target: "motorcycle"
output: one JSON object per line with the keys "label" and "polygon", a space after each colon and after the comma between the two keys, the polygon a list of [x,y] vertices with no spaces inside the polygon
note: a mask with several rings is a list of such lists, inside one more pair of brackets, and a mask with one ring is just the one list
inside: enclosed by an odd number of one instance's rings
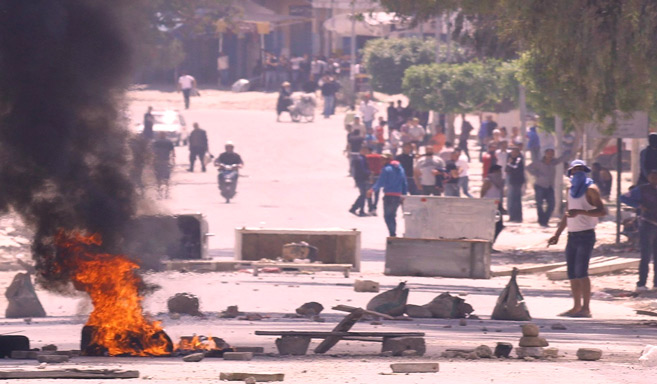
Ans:
{"label": "motorcycle", "polygon": [[299,96],[292,97],[292,104],[288,108],[292,121],[296,122],[300,121],[302,117],[308,122],[313,122],[315,113],[315,108],[317,104],[314,94],[310,93],[306,93]]}
{"label": "motorcycle", "polygon": [[218,167],[219,172],[218,177],[218,183],[221,194],[225,199],[226,203],[230,203],[230,200],[235,196],[236,192],[236,188],[238,176],[238,164],[231,165],[223,164],[219,164]]}

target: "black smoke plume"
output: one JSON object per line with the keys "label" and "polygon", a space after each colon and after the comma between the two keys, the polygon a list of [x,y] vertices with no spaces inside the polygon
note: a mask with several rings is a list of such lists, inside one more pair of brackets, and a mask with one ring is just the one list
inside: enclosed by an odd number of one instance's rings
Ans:
{"label": "black smoke plume", "polygon": [[67,274],[59,268],[61,255],[54,251],[51,238],[59,230],[84,230],[102,235],[107,250],[118,245],[123,224],[134,214],[136,194],[126,171],[128,167],[127,137],[120,105],[131,71],[131,52],[130,37],[123,25],[122,15],[128,2],[105,0],[0,0],[0,211],[16,210],[35,231],[33,254],[42,282],[52,289],[69,280]]}

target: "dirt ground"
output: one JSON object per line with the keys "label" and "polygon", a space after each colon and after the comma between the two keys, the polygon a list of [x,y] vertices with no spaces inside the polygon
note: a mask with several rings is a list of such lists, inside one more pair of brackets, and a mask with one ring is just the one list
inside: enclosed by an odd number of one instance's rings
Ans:
{"label": "dirt ground", "polygon": [[[198,363],[183,363],[180,357],[154,358],[73,358],[70,363],[46,366],[45,370],[63,368],[115,368],[140,370],[141,379],[156,383],[217,383],[220,372],[285,372],[285,383],[497,383],[570,383],[578,381],[596,383],[653,383],[653,369],[641,366],[638,359],[644,346],[657,343],[657,318],[636,314],[635,309],[657,310],[654,300],[657,294],[632,295],[637,273],[635,269],[593,278],[593,319],[567,319],[556,316],[572,304],[567,281],[550,281],[545,274],[519,275],[518,282],[532,316],[551,346],[559,349],[559,358],[547,361],[527,361],[515,359],[462,360],[439,357],[447,348],[474,348],[484,343],[494,349],[496,342],[509,342],[517,347],[521,322],[489,320],[497,299],[509,277],[496,277],[486,280],[384,276],[385,237],[382,217],[358,219],[346,213],[347,201],[355,198],[352,181],[345,177],[346,164],[340,152],[344,136],[340,116],[305,126],[286,124],[274,125],[271,113],[276,94],[251,93],[237,94],[207,89],[202,91],[185,117],[210,128],[211,148],[219,149],[225,137],[256,141],[258,150],[243,144],[249,177],[240,182],[238,199],[231,206],[219,204],[213,175],[185,172],[185,148],[177,148],[179,162],[174,174],[173,199],[157,202],[163,211],[206,209],[211,228],[218,235],[211,243],[210,255],[216,258],[232,259],[232,228],[260,223],[296,227],[357,227],[363,234],[362,269],[347,278],[336,272],[298,273],[265,273],[255,278],[249,271],[204,273],[167,272],[145,272],[145,280],[155,289],[144,298],[144,309],[162,324],[173,340],[192,334],[218,336],[235,346],[264,346],[265,354],[243,363],[208,358]],[[353,281],[360,278],[378,281],[384,291],[406,280],[410,289],[409,304],[425,304],[444,291],[459,295],[472,305],[479,320],[469,319],[463,327],[454,319],[418,319],[407,321],[358,322],[353,331],[409,331],[426,333],[427,353],[422,357],[381,357],[379,344],[343,340],[326,354],[284,358],[276,353],[273,336],[254,336],[255,330],[331,330],[345,314],[330,308],[338,303],[364,307],[376,293],[354,293]],[[34,348],[53,343],[61,349],[79,349],[80,332],[92,307],[83,295],[63,296],[36,288],[48,317],[29,321],[0,318],[0,334],[23,334],[29,337]],[[555,228],[543,229],[537,226],[530,194],[524,198],[526,224],[509,224],[495,247],[503,252],[492,256],[493,271],[524,265],[562,261],[565,237],[557,247],[546,249],[545,245]],[[30,263],[30,231],[13,213],[0,217],[0,287],[8,286],[16,271],[25,270],[21,263]],[[159,108],[180,105],[180,95],[165,89],[136,88],[129,94],[131,114],[137,118],[149,104]],[[637,251],[626,245],[615,246],[615,223],[608,221],[599,224],[596,255],[637,258]],[[168,315],[165,301],[177,292],[189,292],[200,298],[202,317]],[[440,362],[440,372],[428,374],[390,374],[391,362]],[[283,317],[310,300],[323,304],[322,322]],[[230,305],[238,305],[241,312],[262,314],[263,320],[251,321],[219,318],[220,312]],[[579,362],[574,355],[579,347],[593,347],[603,349],[603,359],[596,362]],[[36,369],[36,361],[2,360],[2,369]],[[273,152],[262,148],[269,142],[286,167],[268,168]],[[323,153],[319,161],[292,161],[306,151]],[[472,163],[473,192],[479,188],[481,176],[476,161]],[[284,143],[295,142],[306,132],[311,132],[302,146],[285,147]],[[316,198],[323,193],[334,196],[318,204]],[[235,124],[212,126],[212,122],[223,119]],[[563,324],[566,330],[552,330],[552,324]],[[1,296],[0,308],[6,307],[6,299]],[[96,383],[113,382],[109,380],[92,380]],[[300,184],[309,178],[314,183]]]}

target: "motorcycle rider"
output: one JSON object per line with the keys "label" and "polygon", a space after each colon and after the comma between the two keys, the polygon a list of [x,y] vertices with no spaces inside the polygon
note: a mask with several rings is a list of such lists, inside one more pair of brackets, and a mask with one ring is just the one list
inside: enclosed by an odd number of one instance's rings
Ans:
{"label": "motorcycle rider", "polygon": [[[237,165],[238,169],[243,167],[244,163],[241,157],[238,153],[234,152],[234,143],[230,140],[225,143],[225,151],[218,156],[214,162],[214,166],[229,165]],[[235,188],[237,184],[238,175],[235,180]]]}

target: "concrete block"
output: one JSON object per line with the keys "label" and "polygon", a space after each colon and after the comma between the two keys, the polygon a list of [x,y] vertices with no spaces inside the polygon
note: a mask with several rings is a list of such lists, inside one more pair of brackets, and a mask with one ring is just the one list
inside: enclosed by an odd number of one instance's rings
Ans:
{"label": "concrete block", "polygon": [[183,357],[183,361],[186,362],[199,362],[203,360],[205,356],[205,354],[203,353],[195,353]]}
{"label": "concrete block", "polygon": [[32,359],[36,358],[36,354],[35,351],[17,350],[13,350],[15,351],[11,351],[10,358],[13,359],[31,359],[30,355],[31,356],[35,356]]}
{"label": "concrete block", "polygon": [[426,349],[426,344],[424,338],[420,337],[395,337],[393,338],[384,338],[381,352],[391,351],[393,354],[393,356],[401,356],[403,352],[408,350],[412,350],[416,351],[419,356],[425,355]]}
{"label": "concrete block", "polygon": [[385,275],[404,276],[446,277],[459,278],[477,278],[486,279],[490,278],[490,255],[491,243],[483,240],[444,240],[408,238],[388,238],[386,248]]}
{"label": "concrete block", "polygon": [[521,359],[528,357],[533,358],[542,358],[544,354],[543,350],[545,350],[541,347],[519,347],[515,349],[517,357]]}
{"label": "concrete block", "polygon": [[378,282],[369,280],[355,280],[354,285],[354,291],[357,292],[375,292],[373,293],[379,292],[380,288],[380,284]]}
{"label": "concrete block", "polygon": [[248,361],[252,360],[253,356],[253,352],[224,352],[223,357],[224,360],[244,361]]}
{"label": "concrete block", "polygon": [[550,348],[545,348],[544,351],[544,357],[547,358],[558,358],[559,349],[552,347]]}
{"label": "concrete block", "polygon": [[237,346],[232,348],[236,351],[234,352],[250,352],[254,354],[260,354],[264,353],[264,348],[262,347],[241,347]]}
{"label": "concrete block", "polygon": [[221,372],[218,380],[233,381],[244,381],[251,377],[257,382],[265,382],[284,381],[284,373],[257,373],[235,372]]}
{"label": "concrete block", "polygon": [[69,361],[69,357],[64,355],[39,355],[36,360],[40,363],[46,363],[50,364],[57,363],[61,363]]}
{"label": "concrete block", "polygon": [[439,371],[439,363],[394,363],[389,365],[394,373],[433,373]]}
{"label": "concrete block", "polygon": [[311,339],[310,337],[294,336],[284,336],[275,340],[276,347],[281,355],[306,355]]}

